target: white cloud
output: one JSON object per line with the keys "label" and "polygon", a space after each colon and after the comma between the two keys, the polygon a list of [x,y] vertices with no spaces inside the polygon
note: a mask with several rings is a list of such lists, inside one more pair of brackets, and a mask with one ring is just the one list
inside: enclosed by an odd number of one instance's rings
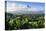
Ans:
{"label": "white cloud", "polygon": [[10,4],[7,4],[7,12],[19,10],[26,10],[26,7],[21,5],[17,6],[16,7],[16,3],[11,3],[13,4],[8,3]]}

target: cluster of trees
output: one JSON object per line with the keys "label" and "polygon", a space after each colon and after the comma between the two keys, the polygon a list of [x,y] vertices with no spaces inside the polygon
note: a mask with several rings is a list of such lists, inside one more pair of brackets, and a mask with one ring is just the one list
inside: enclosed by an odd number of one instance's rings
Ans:
{"label": "cluster of trees", "polygon": [[10,30],[21,29],[27,29],[40,28],[44,28],[45,26],[44,22],[45,23],[44,15],[40,14],[32,14],[32,16],[24,15],[16,15],[14,16],[10,14],[6,14],[5,24],[5,28],[6,30]]}

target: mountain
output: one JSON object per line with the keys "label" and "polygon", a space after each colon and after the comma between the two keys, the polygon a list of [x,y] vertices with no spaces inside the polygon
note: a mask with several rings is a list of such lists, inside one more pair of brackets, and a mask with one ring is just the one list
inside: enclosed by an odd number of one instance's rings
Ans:
{"label": "mountain", "polygon": [[34,11],[36,10],[32,11],[28,11],[20,10],[15,10],[17,11],[12,11],[7,13],[16,14],[44,14],[44,10],[38,10]]}

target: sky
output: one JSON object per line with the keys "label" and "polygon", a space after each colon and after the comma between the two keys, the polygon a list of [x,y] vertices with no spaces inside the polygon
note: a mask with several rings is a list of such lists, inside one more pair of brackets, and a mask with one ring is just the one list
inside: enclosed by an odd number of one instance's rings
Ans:
{"label": "sky", "polygon": [[34,2],[44,2],[46,0],[4,0],[7,1],[23,1]]}
{"label": "sky", "polygon": [[[17,1],[19,2],[15,1],[7,1],[7,6],[6,4],[7,12],[19,10],[23,10],[27,11],[27,8],[29,8],[28,11],[37,11],[44,10],[44,3],[34,2],[21,2]],[[29,5],[29,7],[26,6]]]}

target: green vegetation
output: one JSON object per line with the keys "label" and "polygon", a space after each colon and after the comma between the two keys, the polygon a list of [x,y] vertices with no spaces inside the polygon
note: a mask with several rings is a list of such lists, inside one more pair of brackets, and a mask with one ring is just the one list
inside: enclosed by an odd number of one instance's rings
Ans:
{"label": "green vegetation", "polygon": [[6,30],[10,30],[21,29],[29,29],[40,28],[44,28],[45,27],[45,23],[44,14],[31,14],[27,15],[29,14],[23,15],[25,14],[21,15],[17,15],[7,14],[6,12],[6,17],[5,24],[5,28]]}

